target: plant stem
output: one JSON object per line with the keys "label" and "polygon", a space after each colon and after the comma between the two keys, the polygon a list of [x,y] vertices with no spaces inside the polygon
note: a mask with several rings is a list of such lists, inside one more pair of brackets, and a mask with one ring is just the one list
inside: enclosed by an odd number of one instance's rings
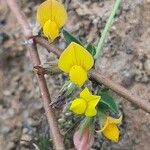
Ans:
{"label": "plant stem", "polygon": [[[55,114],[54,110],[49,105],[49,104],[51,100],[50,93],[49,93],[45,77],[44,78],[44,74],[36,74],[36,75],[41,93],[42,98],[43,100],[43,104],[47,118],[50,130],[50,137],[52,137],[54,145],[56,150],[65,150],[65,148],[59,131],[58,124]],[[12,12],[15,16],[19,24],[20,24],[24,34],[27,40],[33,37],[32,32],[27,21],[27,19],[25,15],[21,10],[18,5],[16,0],[6,0],[8,6]],[[41,63],[37,49],[36,41],[33,39],[32,38],[32,42],[28,47],[30,55],[30,58],[34,68],[35,65],[36,66],[40,66],[41,64]]]}
{"label": "plant stem", "polygon": [[108,78],[107,78],[99,72],[94,69],[91,69],[89,72],[89,76],[96,80],[99,83],[101,83],[119,95],[129,101],[136,105],[148,113],[150,113],[150,104],[148,100],[145,100],[136,95],[134,95],[134,93],[126,89],[122,86],[112,81]]}
{"label": "plant stem", "polygon": [[83,136],[82,134],[81,145],[79,146],[79,150],[88,150],[87,144],[88,142],[89,132],[89,128],[86,128],[84,131]]}
{"label": "plant stem", "polygon": [[121,2],[121,0],[116,0],[116,1],[109,17],[105,27],[103,31],[100,39],[98,43],[97,50],[96,48],[96,53],[94,57],[96,60],[98,58],[101,53],[102,49],[104,45],[107,34],[109,31],[114,19],[114,17],[118,9]]}

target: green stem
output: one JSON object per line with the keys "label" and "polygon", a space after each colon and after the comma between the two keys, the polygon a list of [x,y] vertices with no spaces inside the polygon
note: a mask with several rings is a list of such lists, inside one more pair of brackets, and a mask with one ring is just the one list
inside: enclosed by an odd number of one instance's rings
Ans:
{"label": "green stem", "polygon": [[114,19],[114,17],[118,9],[121,2],[121,0],[116,0],[116,1],[109,17],[105,27],[103,31],[97,47],[95,56],[94,57],[96,60],[98,58],[101,52],[104,45],[104,44],[107,34],[109,31]]}

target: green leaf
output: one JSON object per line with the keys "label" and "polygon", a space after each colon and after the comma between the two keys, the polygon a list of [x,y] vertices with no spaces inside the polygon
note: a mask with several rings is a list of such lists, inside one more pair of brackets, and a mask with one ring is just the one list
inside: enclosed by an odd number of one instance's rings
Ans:
{"label": "green leaf", "polygon": [[86,48],[93,57],[96,53],[96,49],[95,46],[91,43],[87,43],[89,44],[86,46]]}
{"label": "green leaf", "polygon": [[69,32],[67,30],[63,29],[63,35],[67,43],[70,44],[72,42],[74,42],[82,46],[84,45],[79,41],[81,40],[78,39]]}
{"label": "green leaf", "polygon": [[[118,107],[116,103],[115,102],[114,98],[106,92],[102,93],[101,94],[101,103],[103,103],[107,105],[111,110],[113,113],[119,113]],[[101,104],[100,103],[100,105],[101,105]]]}
{"label": "green leaf", "polygon": [[98,104],[98,109],[101,113],[105,114],[109,111],[110,107],[105,103],[103,101],[99,101],[101,102]]}

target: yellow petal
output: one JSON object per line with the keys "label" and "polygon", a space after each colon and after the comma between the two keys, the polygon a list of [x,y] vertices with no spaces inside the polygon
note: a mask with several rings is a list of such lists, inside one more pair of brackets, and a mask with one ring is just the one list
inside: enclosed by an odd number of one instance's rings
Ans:
{"label": "yellow petal", "polygon": [[57,26],[60,28],[64,25],[67,19],[67,14],[65,9],[63,5],[59,2],[55,0],[47,0],[44,2],[38,7],[37,12],[37,19],[40,25],[43,27],[46,21],[48,21],[50,19],[52,21],[56,22]]}
{"label": "yellow petal", "polygon": [[73,99],[72,105],[71,103],[70,110],[72,110],[74,113],[79,114],[83,114],[85,112],[86,106],[86,101],[84,99],[78,98],[74,100]]}
{"label": "yellow petal", "polygon": [[49,41],[51,41],[52,42],[57,36],[58,38],[59,32],[58,28],[56,24],[56,23],[50,20],[49,20],[44,24],[43,31],[43,32],[46,37],[48,37]]}
{"label": "yellow petal", "polygon": [[52,16],[51,18],[52,14],[52,1],[54,0],[47,0],[45,1],[38,7],[37,12],[37,19],[40,25],[43,27],[46,21],[48,21],[50,19],[51,21]]}
{"label": "yellow petal", "polygon": [[104,131],[106,127],[110,124],[117,124],[121,123],[122,119],[122,114],[118,119],[111,117],[110,116],[105,119],[104,124],[104,125],[101,130],[97,131],[100,132]]}
{"label": "yellow petal", "polygon": [[56,1],[55,2],[53,8],[53,13],[54,11],[53,15],[55,16],[53,16],[56,23],[59,28],[63,27],[65,23],[67,20],[67,13],[64,7],[60,2]]}
{"label": "yellow petal", "polygon": [[92,56],[85,48],[80,45],[76,43],[73,43],[75,56],[77,64],[78,65],[82,66],[86,71],[90,70],[94,64],[94,60]]}
{"label": "yellow petal", "polygon": [[118,127],[114,124],[109,124],[102,133],[103,133],[104,136],[110,140],[114,142],[118,142],[119,136],[119,131]]}
{"label": "yellow petal", "polygon": [[70,70],[72,66],[76,65],[80,66],[86,70],[87,71],[93,66],[94,62],[94,60],[91,54],[83,47],[76,43],[72,42],[71,43],[65,50],[64,50],[59,59],[58,64],[59,68],[63,71],[67,73],[69,73]]}
{"label": "yellow petal", "polygon": [[80,97],[84,99],[89,102],[94,100],[95,102],[100,100],[101,97],[96,95],[91,95],[93,94],[89,92],[88,88],[86,88],[80,93]]}
{"label": "yellow petal", "polygon": [[107,117],[107,118],[109,122],[109,123],[120,124],[122,120],[122,114],[119,118]]}
{"label": "yellow petal", "polygon": [[62,53],[58,61],[58,67],[63,71],[67,73],[69,73],[72,66],[73,67],[75,64],[75,59],[74,52],[74,48],[72,44],[70,44]]}
{"label": "yellow petal", "polygon": [[73,66],[70,70],[69,74],[70,80],[76,84],[81,87],[87,79],[88,78],[87,75],[86,71],[80,66],[74,65],[76,66]]}
{"label": "yellow petal", "polygon": [[85,112],[85,114],[87,117],[91,117],[96,115],[97,113],[97,111],[95,107],[96,107],[99,101],[99,99],[95,99],[90,101],[87,103],[87,108]]}

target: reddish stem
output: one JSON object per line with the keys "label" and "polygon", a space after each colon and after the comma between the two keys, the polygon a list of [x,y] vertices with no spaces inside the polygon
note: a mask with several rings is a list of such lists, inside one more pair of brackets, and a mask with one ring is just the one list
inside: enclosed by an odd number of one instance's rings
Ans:
{"label": "reddish stem", "polygon": [[87,143],[88,143],[89,133],[89,128],[86,128],[83,135],[81,140],[81,144],[79,148],[79,150],[88,150]]}
{"label": "reddish stem", "polygon": [[[49,126],[51,131],[50,134],[51,138],[52,137],[56,150],[63,150],[65,149],[63,144],[59,130],[58,125],[57,119],[56,119],[54,110],[50,107],[49,108],[50,99],[50,95],[47,86],[45,78],[43,74],[38,74],[36,75],[38,82],[42,97],[45,111],[48,121]],[[32,37],[32,32],[28,24],[27,19],[23,13],[21,11],[16,2],[16,0],[6,0],[7,3],[9,7],[14,14],[17,19],[18,22],[21,26],[25,36],[27,40]],[[40,60],[37,49],[35,40],[32,40],[32,42],[29,47],[30,59],[34,67],[35,66],[40,66],[41,63]]]}
{"label": "reddish stem", "polygon": [[93,68],[89,73],[91,77],[95,79],[96,81],[101,83],[109,88],[113,91],[117,93],[119,95],[131,102],[138,106],[140,107],[138,108],[140,108],[149,113],[150,113],[150,103],[149,103],[147,99],[147,101],[135,95],[133,95],[135,94],[131,92],[120,85],[115,83],[109,79],[105,77],[95,70]]}

